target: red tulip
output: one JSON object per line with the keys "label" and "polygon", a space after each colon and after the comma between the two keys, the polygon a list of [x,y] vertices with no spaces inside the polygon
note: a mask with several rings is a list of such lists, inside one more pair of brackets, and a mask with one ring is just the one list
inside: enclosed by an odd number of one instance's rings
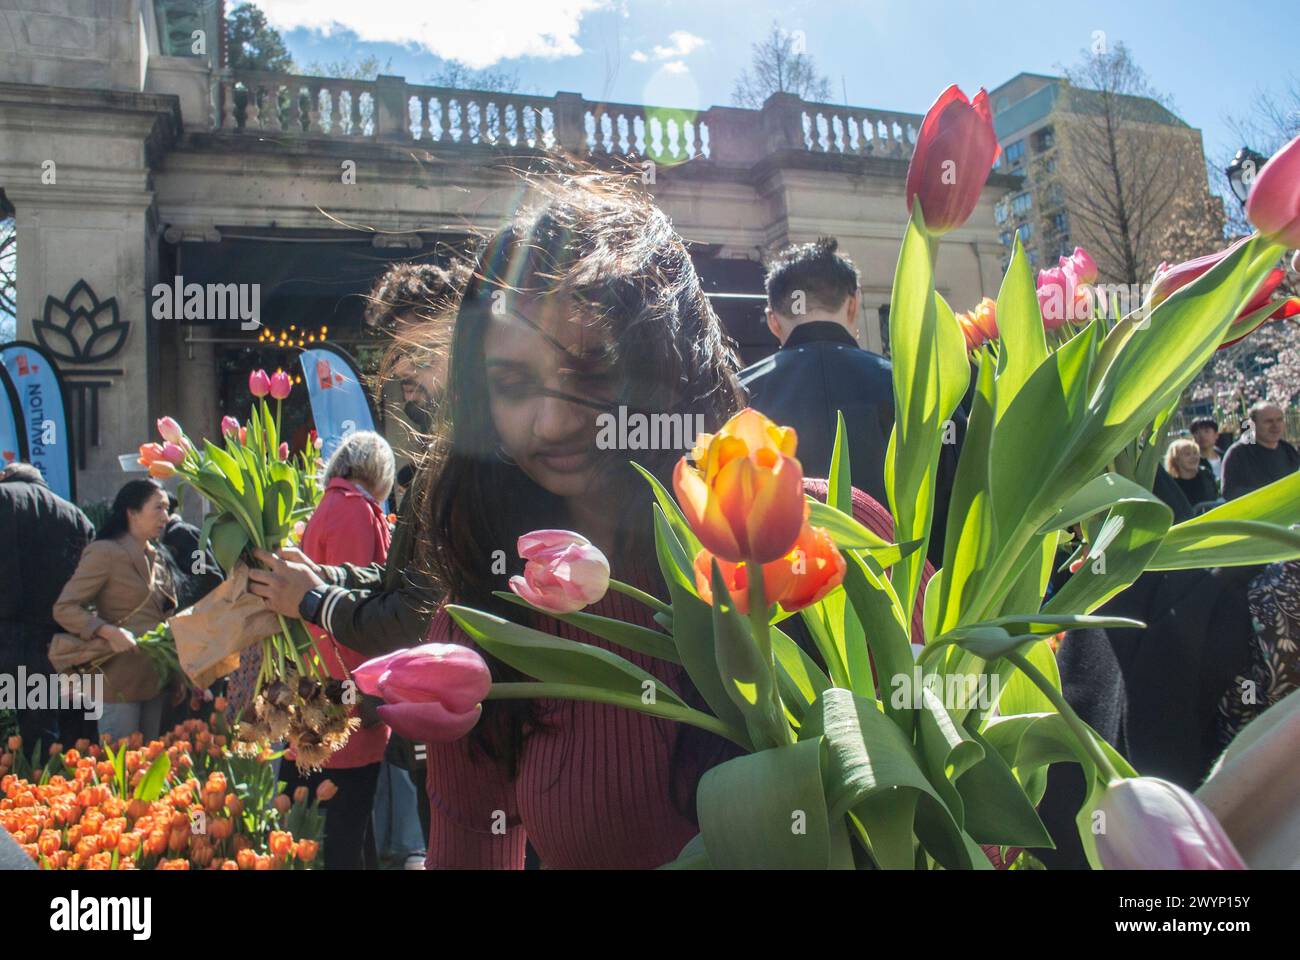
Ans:
{"label": "red tulip", "polygon": [[753,409],[744,409],[730,419],[717,434],[700,434],[689,458],[684,456],[675,467],[673,484],[682,512],[703,546],[719,558],[733,562],[767,563],[783,556],[794,546],[808,509],[804,499],[802,466],[794,456],[798,439],[793,428],[780,427]]}
{"label": "red tulip", "polygon": [[565,530],[538,530],[520,537],[517,546],[518,552],[527,562],[523,576],[513,576],[508,585],[518,595],[536,607],[561,614],[574,612],[600,600],[608,590],[610,568],[604,554],[581,535]]}
{"label": "red tulip", "polygon": [[238,436],[240,429],[240,424],[234,417],[228,416],[223,416],[221,423],[221,431],[223,436],[232,437]]}
{"label": "red tulip", "polygon": [[927,232],[934,237],[961,227],[973,212],[993,165],[1000,153],[986,93],[982,88],[971,102],[955,84],[947,88],[930,108],[919,131],[906,182],[906,198],[910,214],[914,199],[919,197]]}
{"label": "red tulip", "polygon": [[269,386],[270,395],[277,400],[283,400],[289,396],[292,388],[292,380],[288,374],[282,371],[278,371],[270,377]]}
{"label": "red tulip", "polygon": [[1107,788],[1101,803],[1102,831],[1097,838],[1098,852],[1104,869],[1146,869],[1223,870],[1246,869],[1242,858],[1211,812],[1195,797],[1173,783],[1151,777],[1138,777],[1116,781]]}
{"label": "red tulip", "polygon": [[491,685],[490,671],[480,655],[467,647],[452,644],[430,643],[370,660],[353,671],[353,678],[361,692],[386,700],[377,712],[399,735],[422,742],[445,742],[464,736],[478,721],[481,701],[486,697]]}
{"label": "red tulip", "polygon": [[174,443],[179,444],[184,437],[183,431],[178,422],[169,416],[165,416],[156,421],[156,426],[160,435],[164,441],[168,441]]}
{"label": "red tulip", "polygon": [[1300,136],[1297,136],[1275,153],[1256,175],[1247,200],[1246,213],[1248,219],[1262,234],[1287,247],[1300,247]]}
{"label": "red tulip", "polygon": [[267,396],[270,392],[271,386],[270,379],[264,370],[258,369],[249,374],[249,391],[255,397],[259,398]]}

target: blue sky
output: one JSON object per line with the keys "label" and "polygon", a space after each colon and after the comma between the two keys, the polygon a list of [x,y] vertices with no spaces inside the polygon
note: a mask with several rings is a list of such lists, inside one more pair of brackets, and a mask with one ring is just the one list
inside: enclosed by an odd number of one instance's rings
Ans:
{"label": "blue sky", "polygon": [[1052,73],[1075,60],[1097,31],[1127,45],[1156,88],[1172,96],[1180,116],[1201,129],[1211,157],[1237,146],[1225,118],[1246,113],[1259,90],[1281,90],[1300,69],[1294,50],[1295,0],[1258,0],[1248,6],[1202,0],[1099,0],[1086,4],[1011,2],[996,0],[755,0],[743,3],[713,0],[381,0],[263,0],[259,4],[283,33],[299,65],[368,53],[392,60],[390,72],[421,83],[440,67],[439,55],[475,66],[517,71],[526,90],[546,95],[569,89],[592,99],[692,108],[730,104],[734,79],[774,20],[787,30],[801,30],[820,71],[830,77],[834,101],[922,113],[940,89],[954,80],[971,94],[981,85],[992,88],[1021,71]]}

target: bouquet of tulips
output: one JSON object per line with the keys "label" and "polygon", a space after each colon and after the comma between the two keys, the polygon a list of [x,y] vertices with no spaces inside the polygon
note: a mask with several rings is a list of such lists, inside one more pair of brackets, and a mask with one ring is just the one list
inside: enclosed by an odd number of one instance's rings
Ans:
{"label": "bouquet of tulips", "polygon": [[[580,535],[543,531],[519,542],[529,567],[511,586],[521,602],[630,650],[680,664],[708,706],[703,711],[618,654],[455,605],[449,613],[477,644],[535,681],[492,684],[486,698],[570,698],[609,703],[712,731],[746,752],[706,772],[696,794],[700,831],[673,866],[699,868],[987,868],[1021,848],[1053,845],[1036,810],[1051,763],[1077,762],[1088,788],[1076,824],[1093,866],[1128,866],[1145,849],[1149,866],[1237,867],[1242,861],[1217,821],[1196,798],[1171,784],[1143,777],[1075,714],[1062,695],[1052,639],[1070,628],[1142,626],[1092,613],[1146,571],[1257,564],[1300,557],[1300,473],[1181,524],[1150,490],[1155,440],[1186,387],[1218,348],[1289,306],[1260,296],[1286,247],[1300,245],[1300,138],[1269,162],[1254,185],[1248,212],[1261,230],[1194,269],[1174,269],[1141,307],[1121,317],[1086,290],[1090,264],[1080,257],[1036,283],[1018,243],[997,299],[961,321],[935,287],[938,240],[972,214],[998,149],[984,91],[972,102],[952,86],[925,117],[907,179],[910,212],[892,290],[890,326],[896,420],[884,471],[896,542],[888,542],[853,520],[842,417],[830,471],[828,503],[805,499],[795,433],[745,410],[677,465],[672,494],[650,475],[657,559],[669,596],[660,600],[608,579],[608,565]],[[973,402],[952,493],[942,568],[924,581],[939,451],[973,378]],[[654,610],[658,631],[581,611],[610,588],[631,593]],[[436,707],[450,737],[467,726],[481,670]],[[409,679],[391,683],[393,712],[414,718],[424,702],[448,695]],[[377,690],[419,661],[410,653],[366,681]],[[782,628],[796,614],[808,629],[816,659]],[[1051,575],[1059,567],[1072,573],[1045,602]],[[921,602],[925,634],[915,635],[911,613]],[[1099,308],[1078,316],[1080,295]]]}
{"label": "bouquet of tulips", "polygon": [[[318,479],[303,476],[317,467],[317,446],[313,441],[296,466],[290,459],[288,445],[280,439],[281,404],[291,391],[292,382],[287,373],[256,370],[250,375],[249,388],[256,401],[247,424],[242,425],[229,415],[222,420],[222,444],[205,439],[200,446],[191,442],[177,422],[168,416],[157,421],[163,442],[142,445],[140,460],[154,477],[178,476],[202,495],[215,509],[204,522],[198,549],[210,545],[218,564],[230,575],[240,563],[255,563],[251,549],[276,550],[311,511],[320,495]],[[315,769],[344,744],[359,722],[350,717],[343,684],[330,678],[302,622],[277,616],[280,629],[261,640],[262,657],[253,706],[254,717],[240,721],[236,748],[256,755],[265,741],[288,738],[301,768]],[[269,395],[276,401],[274,417],[265,398]],[[215,637],[214,644],[228,643],[229,637]]]}

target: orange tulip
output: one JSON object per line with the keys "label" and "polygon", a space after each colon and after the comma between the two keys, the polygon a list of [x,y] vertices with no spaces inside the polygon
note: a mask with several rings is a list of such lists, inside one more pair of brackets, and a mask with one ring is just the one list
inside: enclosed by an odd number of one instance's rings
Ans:
{"label": "orange tulip", "polygon": [[250,870],[254,868],[256,864],[257,856],[253,850],[249,849],[240,849],[236,855],[236,862],[239,869],[244,870]]}
{"label": "orange tulip", "polygon": [[997,339],[999,335],[996,320],[996,302],[985,296],[977,306],[966,312],[957,314],[956,318],[965,338],[968,351],[974,350],[985,342]]}
{"label": "orange tulip", "polygon": [[797,537],[806,512],[801,464],[794,457],[797,439],[794,429],[780,427],[753,409],[745,409],[731,418],[719,433],[700,435],[689,458],[684,456],[674,469],[673,486],[685,517],[705,549],[726,561],[766,563],[786,555]]}
{"label": "orange tulip", "polygon": [[289,833],[282,831],[271,831],[268,838],[268,846],[276,861],[283,861],[293,852],[294,844],[293,838]]}
{"label": "orange tulip", "polygon": [[319,801],[323,802],[327,802],[337,794],[337,787],[331,780],[325,779],[316,787],[316,796]]}
{"label": "orange tulip", "polygon": [[316,841],[308,839],[302,839],[297,842],[296,849],[296,854],[299,859],[304,862],[311,862],[317,855],[318,846]]}
{"label": "orange tulip", "polygon": [[[276,810],[282,814],[286,814],[292,806],[293,802],[287,794],[279,794],[275,799],[273,803]],[[305,801],[306,797],[306,787],[299,787],[298,790],[302,792],[302,800]],[[296,790],[295,796],[298,794]]]}
{"label": "orange tulip", "polygon": [[[770,604],[779,602],[785,611],[793,612],[816,603],[842,582],[846,572],[845,560],[826,530],[805,524],[788,555],[763,566],[765,600]],[[719,567],[738,612],[748,614],[749,608],[747,564],[738,565],[719,560]],[[714,558],[703,549],[695,559],[696,588],[705,603],[713,603],[711,584],[711,563]]]}

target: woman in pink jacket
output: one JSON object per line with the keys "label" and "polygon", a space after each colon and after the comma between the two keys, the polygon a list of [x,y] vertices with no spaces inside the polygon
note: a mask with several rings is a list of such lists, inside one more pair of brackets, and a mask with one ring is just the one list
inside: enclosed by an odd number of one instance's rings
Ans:
{"label": "woman in pink jacket", "polygon": [[[375,432],[356,431],[346,437],[328,461],[324,475],[325,491],[304,532],[301,550],[314,561],[328,565],[384,563],[390,544],[390,531],[382,505],[393,487],[395,472],[394,454],[386,440]],[[303,777],[292,763],[281,768],[290,794],[300,784],[313,790],[326,778],[338,789],[321,807],[326,815],[323,861],[326,869],[358,869],[377,865],[371,814],[381,764],[390,732],[366,702],[353,709],[362,722],[343,748],[331,756],[324,769]],[[330,635],[314,627],[308,627],[317,639],[317,648],[331,676],[344,681],[367,657],[337,643]]]}

